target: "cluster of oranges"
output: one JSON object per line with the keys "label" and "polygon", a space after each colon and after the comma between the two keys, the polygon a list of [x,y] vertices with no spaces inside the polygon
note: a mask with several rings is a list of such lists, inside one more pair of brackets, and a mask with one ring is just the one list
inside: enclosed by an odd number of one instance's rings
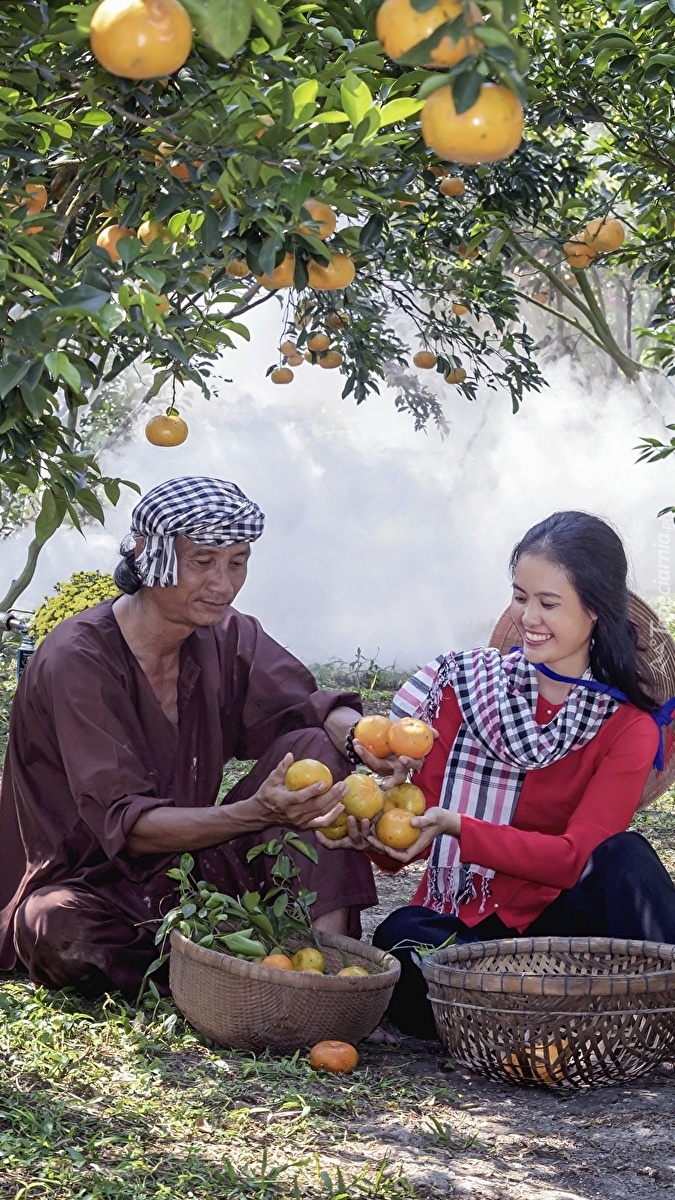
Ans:
{"label": "cluster of oranges", "polygon": [[[523,107],[514,93],[504,85],[486,82],[481,85],[476,102],[460,115],[456,112],[451,85],[444,85],[433,91],[426,101],[421,115],[422,135],[426,145],[447,161],[471,165],[501,161],[514,152],[521,142],[524,124]],[[410,0],[384,0],[377,14],[376,31],[385,52],[392,60],[400,59],[417,45],[430,37],[440,26],[465,14],[469,28],[466,34],[455,41],[448,35],[442,37],[424,65],[431,68],[452,67],[483,49],[483,42],[470,31],[483,23],[480,11],[470,0],[466,5],[460,0],[439,0],[421,12],[414,8]]]}
{"label": "cluster of oranges", "polygon": [[[348,835],[348,817],[352,816],[358,820],[376,820],[375,833],[382,845],[401,850],[410,847],[419,838],[419,830],[411,824],[412,817],[421,815],[426,810],[422,790],[410,783],[402,783],[383,792],[373,775],[358,770],[346,778],[347,791],[342,800],[345,809],[331,824],[321,830],[322,834],[332,840],[342,839]],[[430,752],[434,740],[431,728],[423,721],[407,717],[394,721],[382,716],[369,716],[361,719],[355,727],[354,736],[374,758],[383,759],[391,755],[420,759]],[[324,783],[328,789],[333,783],[332,774],[326,765],[311,759],[303,759],[291,765],[284,780],[289,790],[296,791],[316,783]]]}
{"label": "cluster of oranges", "polygon": [[284,364],[273,369],[270,373],[270,380],[276,384],[286,384],[292,382],[294,375],[292,368],[300,366],[306,361],[318,365],[324,369],[334,369],[340,367],[343,361],[343,357],[339,350],[331,347],[331,338],[326,332],[315,332],[308,337],[306,342],[307,350],[303,353],[295,342],[287,340],[281,343],[280,350],[284,360]]}
{"label": "cluster of oranges", "polygon": [[[299,949],[291,955],[281,948],[276,948],[268,955],[260,961],[260,965],[283,970],[323,975],[327,974],[327,966],[325,956],[317,947],[306,946]],[[364,967],[348,964],[335,974],[339,977],[361,977],[368,976],[369,972]]]}
{"label": "cluster of oranges", "polygon": [[[432,369],[436,367],[438,360],[436,355],[430,351],[418,351],[413,358],[413,362],[415,366],[421,369]],[[466,378],[466,371],[461,367],[454,367],[448,369],[444,376],[445,381],[451,384],[458,385],[464,382]],[[456,315],[461,315],[469,310],[463,305],[453,305],[453,311],[459,309],[463,310]]]}
{"label": "cluster of oranges", "polygon": [[565,242],[563,252],[567,262],[571,267],[578,270],[585,269],[601,253],[610,253],[620,248],[625,238],[625,229],[621,221],[615,218],[605,217],[594,219],[588,222],[581,238]]}

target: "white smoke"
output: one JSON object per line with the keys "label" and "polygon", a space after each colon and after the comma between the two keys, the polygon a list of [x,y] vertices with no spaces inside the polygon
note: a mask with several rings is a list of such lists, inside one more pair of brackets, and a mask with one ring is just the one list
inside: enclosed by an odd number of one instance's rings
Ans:
{"label": "white smoke", "polygon": [[[583,508],[610,519],[627,542],[636,588],[645,596],[669,590],[670,523],[656,520],[657,511],[672,500],[667,468],[635,464],[635,445],[643,435],[663,430],[649,421],[635,387],[598,377],[590,390],[567,358],[546,369],[550,388],[527,398],[520,413],[512,415],[509,397],[484,390],[473,405],[431,372],[422,373],[425,384],[437,377],[451,429],[446,441],[434,430],[415,434],[411,418],[396,411],[388,388],[359,406],[340,398],[342,376],[305,363],[290,386],[272,385],[263,372],[275,359],[279,336],[278,307],[272,302],[251,317],[252,341],[223,356],[221,378],[234,377],[234,384],[220,382],[210,402],[190,391],[179,402],[191,430],[185,445],[172,449],[152,448],[143,436],[144,421],[163,404],[154,402],[129,439],[105,455],[103,470],[136,480],[144,490],[164,479],[183,474],[212,474],[235,480],[268,514],[265,535],[255,546],[249,578],[237,606],[258,616],[270,633],[306,661],[323,661],[333,656],[351,659],[356,649],[404,667],[430,659],[443,649],[474,644],[484,638],[510,597],[506,567],[512,543],[531,525],[558,508]],[[112,569],[135,496],[126,491],[117,509],[108,510],[105,529],[89,524],[84,539],[75,530],[61,529],[44,549],[34,581],[19,603],[32,608],[54,584],[79,569]],[[22,565],[30,535],[27,530],[0,544],[0,578],[3,591]]]}

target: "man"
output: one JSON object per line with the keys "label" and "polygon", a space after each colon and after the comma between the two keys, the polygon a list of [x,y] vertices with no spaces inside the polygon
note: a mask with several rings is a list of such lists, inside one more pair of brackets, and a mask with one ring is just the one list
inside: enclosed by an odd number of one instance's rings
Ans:
{"label": "man", "polygon": [[[230,607],[245,581],[251,545],[263,532],[264,514],[233,484],[200,476],[160,483],[137,504],[115,579],[123,595],[60,623],[36,651],[22,676],[14,701],[0,803],[0,968],[11,969],[18,954],[36,983],[57,987],[71,985],[90,995],[116,988],[133,998],[156,952],[153,937],[162,914],[174,901],[166,873],[183,851],[195,855],[195,873],[232,895],[264,883],[262,858],[246,864],[246,851],[284,825],[307,831],[329,823],[339,812],[345,784],[315,785],[295,793],[286,790],[283,777],[294,756],[323,760],[339,782],[350,770],[345,741],[361,712],[357,694],[318,691],[310,672],[265,633],[257,621]],[[314,910],[319,929],[358,934],[360,908],[377,903],[371,867],[365,856],[347,848],[330,851],[307,832],[319,855],[318,866],[302,860],[303,882],[318,894]],[[224,764],[232,757],[258,760],[251,772],[216,806]]]}

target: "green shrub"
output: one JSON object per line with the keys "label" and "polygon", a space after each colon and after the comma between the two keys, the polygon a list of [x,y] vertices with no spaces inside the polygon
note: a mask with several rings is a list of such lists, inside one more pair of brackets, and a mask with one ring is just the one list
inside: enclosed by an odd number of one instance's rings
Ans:
{"label": "green shrub", "polygon": [[55,595],[46,597],[33,616],[30,623],[30,634],[38,645],[50,631],[64,619],[81,612],[107,599],[111,599],[120,594],[111,574],[106,574],[96,570],[87,572],[75,572],[68,581],[57,583],[54,588]]}

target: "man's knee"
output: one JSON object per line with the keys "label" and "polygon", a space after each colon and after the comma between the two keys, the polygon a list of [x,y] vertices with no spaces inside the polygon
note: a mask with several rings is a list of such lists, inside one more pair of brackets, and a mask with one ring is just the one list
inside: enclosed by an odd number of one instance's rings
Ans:
{"label": "man's knee", "polygon": [[[30,895],[17,909],[14,919],[15,943],[17,953],[22,962],[29,968],[37,945],[44,951],[55,954],[68,942],[68,909],[74,909],[74,895],[71,889],[52,886],[39,889]],[[73,934],[77,919],[73,911]]]}

